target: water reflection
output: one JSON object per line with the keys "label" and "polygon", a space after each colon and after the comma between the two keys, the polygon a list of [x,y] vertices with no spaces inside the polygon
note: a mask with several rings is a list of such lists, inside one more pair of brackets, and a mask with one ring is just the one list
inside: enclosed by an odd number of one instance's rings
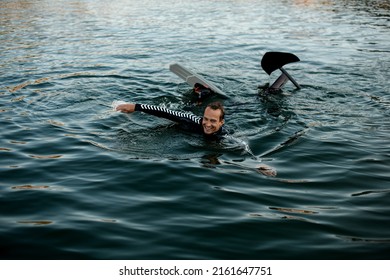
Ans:
{"label": "water reflection", "polygon": [[294,0],[293,3],[298,6],[315,7],[323,8],[325,6],[332,7],[336,9],[340,5],[345,9],[354,9],[358,11],[367,12],[373,13],[374,15],[381,16],[387,13],[390,9],[390,1],[386,0],[370,0],[366,1],[356,0],[344,0],[332,1],[326,0],[322,1],[314,0]]}

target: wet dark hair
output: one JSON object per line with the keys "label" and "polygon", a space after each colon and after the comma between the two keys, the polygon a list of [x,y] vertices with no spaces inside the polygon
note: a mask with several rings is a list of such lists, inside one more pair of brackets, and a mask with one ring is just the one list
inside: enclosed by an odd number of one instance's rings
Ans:
{"label": "wet dark hair", "polygon": [[207,88],[205,86],[199,83],[195,83],[194,86],[194,88],[198,87],[196,88],[203,88],[201,89]]}
{"label": "wet dark hair", "polygon": [[223,104],[221,102],[217,101],[218,102],[213,102],[209,104],[208,104],[206,108],[211,108],[213,110],[221,110],[220,120],[221,122],[224,118],[225,116],[225,110]]}

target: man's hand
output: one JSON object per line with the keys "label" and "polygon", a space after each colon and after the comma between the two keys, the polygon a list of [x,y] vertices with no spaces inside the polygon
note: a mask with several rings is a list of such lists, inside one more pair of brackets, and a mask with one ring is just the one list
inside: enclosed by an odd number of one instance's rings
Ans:
{"label": "man's hand", "polygon": [[116,107],[116,111],[119,111],[123,113],[133,113],[135,110],[135,104],[127,103],[125,104],[121,104]]}

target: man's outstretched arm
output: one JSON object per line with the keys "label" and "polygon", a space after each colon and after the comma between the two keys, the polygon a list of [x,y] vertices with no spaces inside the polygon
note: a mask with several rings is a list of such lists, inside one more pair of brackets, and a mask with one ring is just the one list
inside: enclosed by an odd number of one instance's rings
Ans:
{"label": "man's outstretched arm", "polygon": [[188,123],[192,123],[198,125],[201,123],[201,117],[196,116],[191,113],[185,112],[174,111],[169,109],[157,106],[152,105],[138,104],[127,103],[125,104],[121,104],[116,107],[116,110],[125,113],[132,113],[136,111],[140,111],[159,117],[165,118],[175,122],[181,123],[183,122]]}

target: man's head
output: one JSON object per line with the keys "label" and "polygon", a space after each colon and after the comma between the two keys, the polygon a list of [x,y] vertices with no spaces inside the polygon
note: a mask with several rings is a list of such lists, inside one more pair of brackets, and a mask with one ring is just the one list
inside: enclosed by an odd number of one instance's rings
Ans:
{"label": "man's head", "polygon": [[203,129],[205,134],[212,134],[216,132],[221,128],[224,123],[224,116],[225,114],[223,105],[219,102],[213,102],[208,105],[205,109],[202,122]]}

